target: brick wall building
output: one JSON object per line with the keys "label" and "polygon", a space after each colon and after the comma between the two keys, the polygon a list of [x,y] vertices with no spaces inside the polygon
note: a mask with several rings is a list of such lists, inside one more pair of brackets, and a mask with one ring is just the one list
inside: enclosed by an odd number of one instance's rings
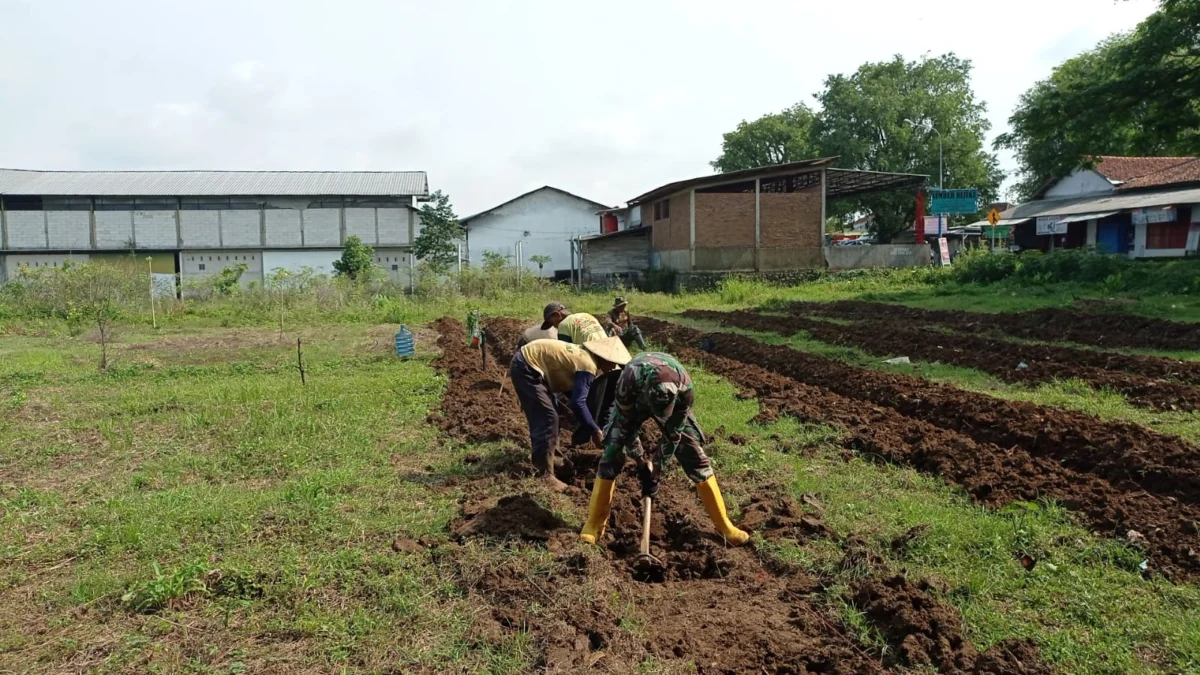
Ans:
{"label": "brick wall building", "polygon": [[767,271],[826,266],[823,254],[826,199],[883,190],[915,188],[923,182],[923,176],[834,169],[832,165],[836,158],[823,158],[680,181],[657,188],[630,201],[628,210],[639,209],[641,226],[653,227],[650,239],[653,266],[683,271]]}

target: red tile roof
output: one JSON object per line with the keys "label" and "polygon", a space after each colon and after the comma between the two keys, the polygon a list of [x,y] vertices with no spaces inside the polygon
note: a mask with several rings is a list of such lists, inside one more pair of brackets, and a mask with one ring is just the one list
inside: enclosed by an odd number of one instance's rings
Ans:
{"label": "red tile roof", "polygon": [[1115,188],[1119,190],[1168,186],[1177,184],[1200,183],[1200,158],[1192,157],[1128,157],[1100,156],[1095,167],[1096,171],[1111,181],[1119,183]]}

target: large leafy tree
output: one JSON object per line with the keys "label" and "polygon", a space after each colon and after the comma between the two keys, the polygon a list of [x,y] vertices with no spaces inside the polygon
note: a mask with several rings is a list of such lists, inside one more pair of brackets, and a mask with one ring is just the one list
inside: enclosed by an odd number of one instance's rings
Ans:
{"label": "large leafy tree", "polygon": [[[910,62],[897,55],[890,61],[867,63],[850,75],[834,74],[826,79],[824,89],[817,97],[822,107],[812,126],[813,141],[821,156],[839,156],[839,168],[926,174],[932,186],[939,183],[939,133],[944,153],[944,188],[979,188],[983,202],[994,201],[1004,176],[994,155],[985,149],[985,136],[990,127],[985,117],[986,105],[976,97],[970,85],[971,62],[949,54]],[[900,232],[913,226],[915,203],[912,191],[890,191],[830,202],[827,213],[844,218],[857,212],[874,214],[873,228],[880,242],[889,242]]]}
{"label": "large leafy tree", "polygon": [[421,232],[414,241],[414,255],[435,273],[440,274],[446,273],[456,261],[458,254],[457,241],[462,237],[462,228],[447,195],[439,190],[431,194],[429,202],[423,205],[420,213],[421,225]]}
{"label": "large leafy tree", "polygon": [[801,102],[781,112],[768,114],[752,122],[742,121],[735,130],[724,134],[721,155],[711,163],[712,167],[722,173],[813,158],[816,151],[811,139],[811,128],[815,113]]}
{"label": "large leafy tree", "polygon": [[1090,164],[1096,155],[1200,155],[1200,0],[1163,0],[1159,9],[1129,33],[1109,38],[1092,50],[1064,62],[1045,80],[1039,82],[1023,95],[1009,122],[1012,130],[998,137],[995,146],[1014,150],[1020,164],[1020,180],[1017,186],[1023,197],[1030,197],[1046,180],[1062,176],[1078,166]]}

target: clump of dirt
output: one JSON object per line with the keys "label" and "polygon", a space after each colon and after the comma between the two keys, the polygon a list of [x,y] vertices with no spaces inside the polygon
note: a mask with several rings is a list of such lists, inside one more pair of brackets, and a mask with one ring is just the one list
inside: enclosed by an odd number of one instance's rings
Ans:
{"label": "clump of dirt", "polygon": [[869,578],[854,585],[845,599],[860,610],[893,648],[891,664],[912,668],[935,666],[940,671],[969,671],[977,657],[975,649],[966,639],[961,630],[962,621],[956,610],[940,602],[935,596],[935,590],[928,581],[910,582],[901,575],[879,578]]}
{"label": "clump of dirt", "polygon": [[716,354],[697,349],[706,334],[686,327],[641,317],[639,324],[650,338],[687,362],[703,364],[706,369],[758,394],[764,408],[806,422],[834,425],[842,429],[841,443],[861,456],[907,465],[961,485],[976,499],[992,506],[1051,497],[1084,516],[1096,532],[1122,537],[1130,528],[1145,535],[1151,568],[1173,579],[1184,580],[1200,574],[1200,527],[1200,505],[1181,496],[1200,493],[1188,488],[1188,480],[1200,481],[1200,472],[1187,468],[1200,453],[1182,441],[1128,425],[1113,425],[1085,416],[1033,406],[1008,408],[1010,403],[911,378],[858,369],[732,334],[716,333]]}
{"label": "clump of dirt", "polygon": [[486,499],[467,503],[463,506],[460,518],[450,525],[450,534],[460,541],[470,537],[484,537],[503,540],[515,538],[524,540],[545,542],[556,534],[573,531],[566,522],[536,502],[529,493],[504,497],[497,500]]}
{"label": "clump of dirt", "polygon": [[884,567],[885,561],[871,546],[865,537],[856,534],[849,537],[843,543],[844,555],[838,566],[838,570],[845,571],[858,570],[868,573],[872,573]]}
{"label": "clump of dirt", "polygon": [[957,610],[941,601],[935,588],[927,580],[912,582],[902,576],[897,575],[883,578],[868,578],[853,585],[846,597],[884,637],[892,649],[885,657],[885,663],[891,667],[918,668],[935,667],[939,673],[981,673],[1031,674],[1053,673],[1052,669],[1040,661],[1035,645],[1029,642],[1007,641],[994,646],[982,656],[963,634],[962,620]]}
{"label": "clump of dirt", "polygon": [[816,538],[834,538],[834,534],[825,523],[821,513],[805,513],[801,506],[789,497],[767,493],[752,496],[748,505],[743,508],[741,525],[750,531],[759,532],[767,539],[787,538],[801,540]]}
{"label": "clump of dirt", "polygon": [[1000,642],[987,649],[976,661],[972,675],[1053,675],[1057,671],[1051,666],[1041,661],[1037,645],[1030,640],[1009,639]]}

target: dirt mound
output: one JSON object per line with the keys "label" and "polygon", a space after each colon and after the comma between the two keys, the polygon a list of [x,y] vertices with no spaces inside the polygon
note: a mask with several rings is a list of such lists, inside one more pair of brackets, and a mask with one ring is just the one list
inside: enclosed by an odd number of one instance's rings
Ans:
{"label": "dirt mound", "polygon": [[480,352],[467,347],[465,340],[465,325],[447,317],[432,324],[439,334],[437,343],[442,353],[432,364],[447,376],[448,382],[439,414],[431,415],[429,421],[437,425],[443,433],[458,440],[470,442],[492,442],[506,439],[519,443],[528,443],[528,430],[506,370],[490,359],[486,367],[482,363]]}
{"label": "dirt mound", "polygon": [[[1186,362],[1148,357],[1135,357],[1059,347],[1015,343],[986,337],[951,334],[929,330],[912,330],[892,322],[871,320],[845,325],[810,319],[798,315],[772,316],[750,311],[718,312],[703,310],[687,310],[685,316],[745,329],[774,332],[789,335],[804,331],[816,339],[833,344],[848,344],[880,357],[901,355],[967,367],[989,373],[1005,381],[1032,384],[1075,378],[1097,387],[1119,392],[1136,405],[1162,410],[1200,410],[1200,387],[1163,378],[1190,372]],[[1135,368],[1135,372],[1124,372],[1118,363]],[[1156,374],[1140,375],[1140,369]]]}
{"label": "dirt mound", "polygon": [[[702,364],[706,369],[756,393],[766,418],[786,413],[804,422],[831,424],[843,429],[842,444],[863,456],[911,466],[963,486],[976,500],[995,506],[1050,496],[1083,516],[1098,533],[1124,537],[1129,528],[1144,534],[1152,568],[1179,580],[1200,575],[1200,508],[1165,495],[1149,493],[1128,477],[1136,472],[1127,467],[1111,481],[1100,472],[1087,470],[1120,459],[1100,455],[1106,448],[1098,444],[1090,463],[1081,461],[1077,469],[1051,456],[1053,438],[1045,438],[1030,451],[1022,444],[998,445],[960,431],[934,425],[943,408],[935,408],[929,421],[908,414],[919,411],[924,392],[906,392],[903,397],[911,406],[889,406],[893,399],[881,397],[882,405],[871,401],[876,390],[867,376],[845,374],[844,379],[865,379],[860,390],[846,382],[836,386],[863,398],[839,395],[825,388],[804,383],[821,370],[804,370],[805,359],[796,351],[753,342],[728,352],[730,335],[718,334],[717,356],[695,348],[705,334],[682,326],[644,319],[640,323],[656,343],[665,345],[685,362]],[[1012,417],[998,416],[980,424],[1007,425]],[[958,414],[947,401],[946,418]]]}
{"label": "dirt mound", "polygon": [[[820,587],[803,573],[774,574],[765,569],[753,550],[729,548],[715,535],[691,486],[681,478],[665,481],[654,506],[651,551],[667,563],[662,577],[638,580],[634,564],[640,527],[640,502],[635,480],[622,476],[602,549],[575,543],[556,558],[557,566],[549,575],[513,568],[511,562],[483,570],[461,570],[463,585],[489,602],[491,627],[480,632],[527,630],[533,634],[545,655],[539,666],[550,672],[575,672],[589,668],[626,672],[649,658],[671,665],[693,665],[699,673],[884,673],[874,657],[806,599]],[[508,507],[540,523],[526,540],[540,542],[541,535],[555,536],[556,521],[520,496],[478,505],[468,504],[455,530]],[[791,525],[802,510],[788,499],[768,494],[753,497],[751,512],[766,515],[756,523]],[[482,537],[481,542],[510,535],[517,515],[496,518],[504,525],[476,527],[500,537]],[[639,626],[634,637],[629,626]]]}
{"label": "dirt mound", "polygon": [[853,300],[825,303],[797,302],[789,305],[790,312],[856,320],[874,320],[881,317],[913,323],[944,326],[960,332],[981,333],[1001,333],[1021,338],[1051,342],[1066,341],[1098,347],[1135,348],[1170,350],[1200,350],[1200,324],[1169,321],[1116,312],[1096,314],[1061,308],[1045,308],[1026,312],[997,314],[942,310],[932,310]]}
{"label": "dirt mound", "polygon": [[463,506],[460,518],[451,524],[450,531],[455,538],[460,540],[470,537],[488,537],[498,539],[518,538],[529,541],[546,541],[556,534],[574,531],[563,520],[536,502],[529,493],[507,496],[499,499],[470,502]]}
{"label": "dirt mound", "polygon": [[532,322],[509,318],[488,318],[484,320],[485,328],[485,341],[488,346],[493,357],[502,365],[507,367],[516,349],[516,345],[525,329],[532,325]]}
{"label": "dirt mound", "polygon": [[846,600],[860,610],[871,625],[879,631],[892,649],[884,658],[888,665],[909,668],[936,668],[939,673],[985,673],[1037,674],[1054,672],[1038,659],[1036,647],[1028,642],[1004,642],[995,646],[982,656],[964,636],[961,617],[957,610],[938,599],[938,593],[928,581],[911,582],[901,575],[882,578],[870,578],[856,583],[847,594]]}
{"label": "dirt mound", "polygon": [[749,504],[743,507],[741,525],[751,531],[761,533],[766,539],[789,538],[794,539],[823,538],[831,538],[835,536],[825,523],[820,513],[807,514],[795,501],[785,496],[780,496],[769,494],[752,496]]}

